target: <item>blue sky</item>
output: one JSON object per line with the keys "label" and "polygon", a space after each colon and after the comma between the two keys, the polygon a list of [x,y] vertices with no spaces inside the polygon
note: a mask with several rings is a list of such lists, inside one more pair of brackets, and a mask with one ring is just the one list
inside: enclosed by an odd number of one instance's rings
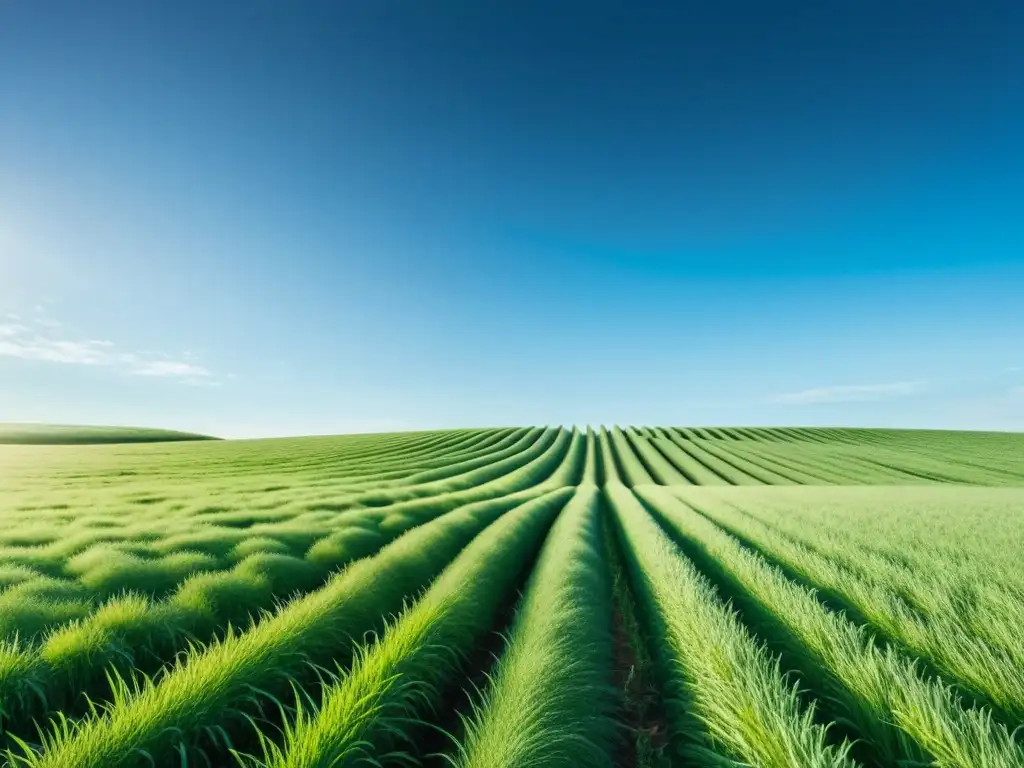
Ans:
{"label": "blue sky", "polygon": [[1014,2],[890,2],[546,3],[415,2],[394,0],[260,0],[164,3],[13,0],[0,5],[0,420],[151,425],[246,436],[521,423],[792,424],[1024,429],[1024,92],[1024,6]]}

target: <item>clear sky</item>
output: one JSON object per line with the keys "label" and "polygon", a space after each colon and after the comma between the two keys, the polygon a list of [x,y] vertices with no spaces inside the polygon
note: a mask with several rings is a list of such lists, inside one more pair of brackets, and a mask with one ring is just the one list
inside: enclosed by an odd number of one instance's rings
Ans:
{"label": "clear sky", "polygon": [[0,421],[133,424],[247,436],[524,423],[815,424],[1024,429],[1024,2],[889,0],[668,2],[417,0],[95,0],[7,0],[0,5]]}

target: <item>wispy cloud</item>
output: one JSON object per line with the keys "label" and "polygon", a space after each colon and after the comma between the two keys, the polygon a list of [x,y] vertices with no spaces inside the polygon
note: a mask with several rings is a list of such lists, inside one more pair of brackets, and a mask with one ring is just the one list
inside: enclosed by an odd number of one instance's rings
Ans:
{"label": "wispy cloud", "polygon": [[207,369],[190,363],[159,360],[145,363],[134,369],[133,373],[145,376],[178,376],[207,377],[211,375]]}
{"label": "wispy cloud", "polygon": [[0,356],[15,357],[28,360],[36,360],[60,363],[91,365],[103,364],[108,360],[112,344],[106,341],[94,340],[76,341],[46,338],[30,334],[25,326],[11,325],[0,326]]}
{"label": "wispy cloud", "polygon": [[151,360],[137,365],[130,371],[136,375],[143,376],[173,378],[177,379],[183,383],[194,386],[216,386],[221,383],[207,368],[193,363],[169,360]]}
{"label": "wispy cloud", "polygon": [[915,381],[902,381],[889,383],[860,385],[844,385],[813,388],[791,393],[780,394],[771,398],[773,402],[792,404],[812,404],[881,401],[918,394],[926,390],[925,382]]}
{"label": "wispy cloud", "polygon": [[131,375],[167,378],[194,385],[219,383],[210,370],[191,360],[176,360],[166,355],[150,352],[131,352],[118,349],[113,342],[106,340],[70,338],[62,323],[45,316],[40,316],[25,320],[8,315],[12,322],[0,322],[0,357],[5,357],[69,365],[105,366],[119,369]]}

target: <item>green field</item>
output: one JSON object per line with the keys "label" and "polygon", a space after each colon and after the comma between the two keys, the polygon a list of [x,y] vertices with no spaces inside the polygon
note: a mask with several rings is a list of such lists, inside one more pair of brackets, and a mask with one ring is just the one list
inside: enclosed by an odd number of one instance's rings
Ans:
{"label": "green field", "polygon": [[147,766],[454,766],[458,768],[732,766],[945,766],[1022,768],[1024,756],[1024,434],[807,428],[615,428],[606,429],[512,428],[238,441],[143,442],[124,445],[0,445],[0,738],[4,764],[53,768]]}
{"label": "green field", "polygon": [[168,430],[148,428],[35,424],[0,423],[0,444],[58,445],[128,443],[206,440],[213,438],[202,435]]}

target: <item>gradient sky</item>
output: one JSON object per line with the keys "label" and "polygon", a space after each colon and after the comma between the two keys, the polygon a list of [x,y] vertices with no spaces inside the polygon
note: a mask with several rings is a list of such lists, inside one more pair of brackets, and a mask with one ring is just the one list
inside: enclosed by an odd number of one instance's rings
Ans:
{"label": "gradient sky", "polygon": [[0,420],[148,425],[247,436],[524,423],[799,424],[1024,429],[1024,5],[1018,1],[837,0],[833,2],[520,2],[359,0],[103,1],[7,0],[0,5]]}

